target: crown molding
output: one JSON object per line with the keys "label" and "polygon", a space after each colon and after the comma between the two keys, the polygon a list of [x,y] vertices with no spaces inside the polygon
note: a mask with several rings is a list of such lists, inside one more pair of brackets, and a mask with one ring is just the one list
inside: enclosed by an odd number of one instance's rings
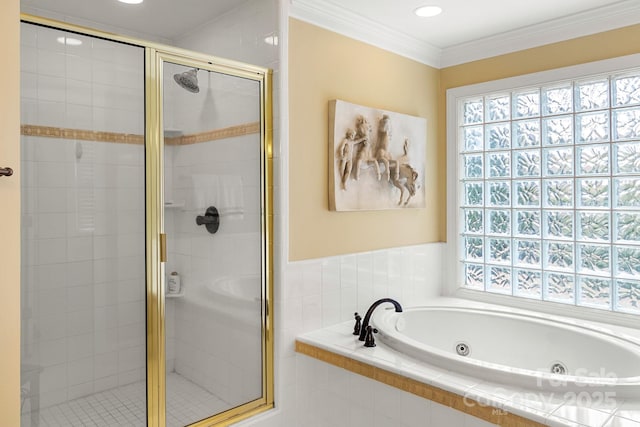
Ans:
{"label": "crown molding", "polygon": [[378,22],[367,19],[336,4],[326,0],[290,0],[291,4],[289,15],[295,18],[321,27],[394,53],[414,60],[433,67],[440,68],[441,49],[403,33],[392,29]]}
{"label": "crown molding", "polygon": [[640,3],[636,0],[627,0],[612,5],[606,6],[569,16],[526,27],[443,49],[440,63],[442,68],[468,62],[510,53],[562,41],[598,33],[640,23]]}
{"label": "crown molding", "polygon": [[534,25],[442,49],[349,11],[328,0],[290,0],[289,16],[318,26],[409,58],[433,67],[442,68],[505,54],[636,24],[640,23],[640,3],[636,0],[625,0],[614,4]]}

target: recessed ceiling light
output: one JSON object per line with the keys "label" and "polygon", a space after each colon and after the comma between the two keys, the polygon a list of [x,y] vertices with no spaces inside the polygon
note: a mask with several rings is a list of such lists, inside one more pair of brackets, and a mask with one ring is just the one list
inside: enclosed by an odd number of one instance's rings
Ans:
{"label": "recessed ceiling light", "polygon": [[145,0],[117,0],[120,2],[128,4],[139,4],[143,2]]}
{"label": "recessed ceiling light", "polygon": [[64,37],[59,37],[55,40],[59,43],[70,46],[78,46],[82,44],[82,41],[78,39],[74,38],[66,37],[62,36]]}
{"label": "recessed ceiling light", "polygon": [[441,8],[437,6],[424,6],[417,8],[414,12],[417,16],[422,17],[431,17],[436,16],[442,13],[442,8]]}

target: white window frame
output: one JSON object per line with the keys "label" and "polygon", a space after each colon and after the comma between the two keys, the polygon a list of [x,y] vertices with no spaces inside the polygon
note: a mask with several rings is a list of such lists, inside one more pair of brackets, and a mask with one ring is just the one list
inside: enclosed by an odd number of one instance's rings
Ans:
{"label": "white window frame", "polygon": [[447,90],[446,99],[447,188],[447,239],[444,269],[445,284],[442,289],[444,295],[532,310],[542,312],[638,328],[639,315],[629,314],[547,301],[536,300],[468,289],[462,286],[463,276],[458,254],[460,253],[459,242],[459,184],[458,137],[458,102],[462,99],[494,92],[509,91],[548,84],[564,80],[584,79],[592,76],[618,72],[626,69],[640,67],[640,53],[627,56],[587,63],[535,73],[454,88]]}

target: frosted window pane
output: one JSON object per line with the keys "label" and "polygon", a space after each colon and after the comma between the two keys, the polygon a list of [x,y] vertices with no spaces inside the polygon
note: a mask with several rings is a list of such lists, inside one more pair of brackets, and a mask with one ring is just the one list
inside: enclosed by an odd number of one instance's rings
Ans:
{"label": "frosted window pane", "polygon": [[633,143],[624,143],[614,144],[615,156],[616,161],[615,163],[616,167],[615,168],[617,173],[640,173],[640,143],[635,142]]}
{"label": "frosted window pane", "polygon": [[490,267],[490,281],[488,285],[487,290],[493,292],[506,293],[511,294],[511,268],[495,267]]}
{"label": "frosted window pane", "polygon": [[600,207],[605,208],[609,206],[609,179],[605,178],[600,179],[581,179],[577,181],[580,189],[579,197],[580,207]]}
{"label": "frosted window pane", "polygon": [[465,205],[475,206],[479,206],[483,204],[483,185],[481,182],[473,183],[464,183],[465,195]]}
{"label": "frosted window pane", "polygon": [[511,244],[509,239],[489,238],[489,258],[490,262],[495,263],[509,263],[511,259]]}
{"label": "frosted window pane", "polygon": [[562,148],[560,149],[543,149],[544,161],[544,175],[550,176],[559,175],[573,175],[573,148]]}
{"label": "frosted window pane", "polygon": [[546,299],[558,302],[561,302],[573,304],[575,301],[575,286],[574,277],[571,275],[554,273],[546,273],[544,279],[544,284],[546,292]]}
{"label": "frosted window pane", "polygon": [[516,206],[540,206],[540,185],[539,181],[516,181],[515,184],[516,202]]}
{"label": "frosted window pane", "polygon": [[482,178],[483,174],[483,170],[482,155],[478,154],[479,155],[468,155],[464,156],[465,170],[465,174],[466,178]]}
{"label": "frosted window pane", "polygon": [[581,240],[609,241],[610,231],[610,213],[594,212],[580,212],[578,218],[579,224],[579,234],[578,238]]}
{"label": "frosted window pane", "polygon": [[609,140],[609,112],[599,112],[597,113],[589,113],[576,116],[577,135],[578,141],[576,142],[605,142]]}
{"label": "frosted window pane", "polygon": [[516,240],[516,259],[517,263],[523,265],[527,265],[540,266],[541,260],[541,246],[540,241],[520,240]]}
{"label": "frosted window pane", "polygon": [[636,208],[640,208],[640,179],[622,178],[615,178],[614,181],[615,185],[616,205],[617,207]]}
{"label": "frosted window pane", "polygon": [[518,93],[514,94],[514,118],[532,117],[540,115],[540,96],[537,90],[523,93]]}
{"label": "frosted window pane", "polygon": [[608,80],[597,81],[580,83],[576,85],[576,110],[592,110],[606,108],[609,106],[609,87]]}
{"label": "frosted window pane", "polygon": [[537,237],[540,235],[541,225],[540,213],[537,211],[516,211],[516,218],[517,234],[528,237]]}
{"label": "frosted window pane", "polygon": [[488,149],[506,149],[510,148],[511,144],[511,135],[510,128],[509,124],[503,124],[487,125],[487,133],[486,137],[488,146]]}
{"label": "frosted window pane", "polygon": [[640,75],[636,75],[634,76],[620,77],[615,80],[613,86],[614,105],[617,106],[640,104]]}
{"label": "frosted window pane", "polygon": [[492,153],[488,154],[489,174],[490,177],[502,177],[506,178],[510,177],[510,154],[507,152],[502,152],[498,153]]}
{"label": "frosted window pane", "polygon": [[616,230],[615,238],[619,241],[632,243],[640,242],[640,215],[633,213],[615,213]]}
{"label": "frosted window pane", "polygon": [[614,247],[615,259],[615,275],[624,278],[640,279],[640,248],[632,247],[618,246]]}
{"label": "frosted window pane", "polygon": [[465,240],[465,258],[470,261],[483,261],[483,251],[484,239],[477,237],[467,237]]}
{"label": "frosted window pane", "polygon": [[545,191],[545,205],[552,207],[569,207],[573,206],[573,180],[543,180],[543,183]]}
{"label": "frosted window pane", "polygon": [[468,288],[475,289],[484,290],[484,269],[483,265],[471,264],[465,264],[465,286]]}
{"label": "frosted window pane", "polygon": [[463,136],[465,151],[482,151],[484,146],[483,141],[483,126],[474,126],[472,127],[467,127],[463,128]]}
{"label": "frosted window pane", "polygon": [[574,247],[573,243],[547,242],[545,244],[545,256],[546,266],[544,267],[554,270],[572,270],[574,263]]}
{"label": "frosted window pane", "polygon": [[640,138],[640,108],[635,108],[633,109],[627,109],[614,111],[613,119],[614,139],[619,140],[623,140],[636,139]]}
{"label": "frosted window pane", "polygon": [[567,113],[572,111],[573,99],[571,86],[567,86],[563,87],[549,88],[543,91],[543,98],[544,106],[543,111],[544,115],[551,115]]}
{"label": "frosted window pane", "polygon": [[540,271],[522,270],[516,270],[516,294],[523,297],[540,299],[542,294],[542,280]]}
{"label": "frosted window pane", "polygon": [[505,181],[501,181],[499,182],[489,182],[488,187],[489,201],[489,205],[494,206],[510,206],[510,193],[509,182]]}
{"label": "frosted window pane", "polygon": [[611,304],[611,281],[606,279],[587,277],[580,277],[579,281],[580,285],[580,303],[583,305],[592,306],[598,308],[609,308]]}
{"label": "frosted window pane", "polygon": [[595,245],[579,245],[579,254],[580,258],[579,265],[582,272],[593,273],[608,273],[610,268],[610,253],[609,246]]}
{"label": "frosted window pane", "polygon": [[529,150],[525,151],[515,151],[514,157],[515,169],[515,175],[519,177],[540,176],[540,166],[541,162],[539,150]]}
{"label": "frosted window pane", "polygon": [[573,239],[573,213],[565,211],[544,211],[545,227],[545,238],[558,239]]}
{"label": "frosted window pane", "polygon": [[543,143],[547,145],[558,145],[573,144],[573,119],[570,117],[561,117],[547,118],[543,120]]}
{"label": "frosted window pane", "polygon": [[470,100],[464,103],[463,110],[463,120],[464,124],[470,124],[481,123],[483,120],[483,102],[482,98],[477,100]]}
{"label": "frosted window pane", "polygon": [[584,175],[609,174],[609,145],[591,145],[589,146],[584,146],[578,147],[578,173]]}
{"label": "frosted window pane", "polygon": [[514,122],[513,130],[515,146],[521,148],[531,147],[540,145],[540,124],[539,120],[529,120],[523,121]]}
{"label": "frosted window pane", "polygon": [[621,280],[616,280],[617,294],[617,301],[616,308],[621,311],[638,314],[640,314],[640,282]]}
{"label": "frosted window pane", "polygon": [[510,217],[509,211],[497,210],[488,210],[489,220],[489,228],[488,233],[493,234],[508,234],[511,232]]}
{"label": "frosted window pane", "polygon": [[471,233],[480,233],[484,232],[483,221],[483,210],[470,209],[465,211],[465,216],[466,232]]}
{"label": "frosted window pane", "polygon": [[487,117],[486,118],[487,121],[497,121],[506,120],[510,119],[510,97],[507,95],[501,95],[503,96],[491,97],[487,98],[486,113]]}

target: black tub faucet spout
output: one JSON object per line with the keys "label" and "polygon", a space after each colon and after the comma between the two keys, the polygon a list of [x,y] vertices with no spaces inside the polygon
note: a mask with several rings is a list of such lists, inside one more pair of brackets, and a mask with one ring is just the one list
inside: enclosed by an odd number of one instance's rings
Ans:
{"label": "black tub faucet spout", "polygon": [[366,329],[369,324],[370,318],[373,312],[377,306],[383,303],[388,302],[393,304],[396,312],[403,312],[401,305],[396,301],[390,298],[384,298],[376,301],[370,306],[362,322],[360,330],[359,341],[365,341]]}

